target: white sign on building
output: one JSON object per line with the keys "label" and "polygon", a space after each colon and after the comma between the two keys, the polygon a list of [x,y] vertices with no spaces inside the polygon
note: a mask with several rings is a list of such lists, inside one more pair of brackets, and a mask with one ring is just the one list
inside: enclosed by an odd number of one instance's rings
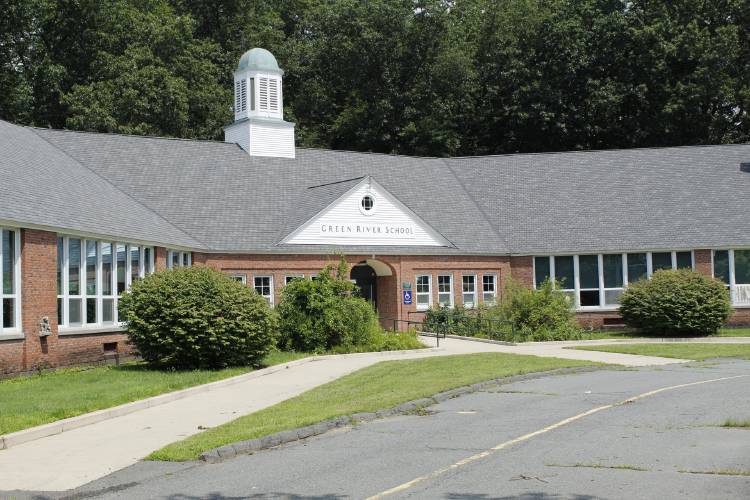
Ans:
{"label": "white sign on building", "polygon": [[321,211],[284,239],[282,244],[311,244],[373,246],[453,246],[447,240],[388,192],[373,179],[369,175]]}

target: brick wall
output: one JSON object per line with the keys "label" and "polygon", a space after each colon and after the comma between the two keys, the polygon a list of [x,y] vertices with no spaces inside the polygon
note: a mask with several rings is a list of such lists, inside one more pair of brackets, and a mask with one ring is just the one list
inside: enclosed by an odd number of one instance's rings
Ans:
{"label": "brick wall", "polygon": [[514,256],[510,258],[510,266],[513,279],[528,287],[532,287],[534,282],[533,269],[533,256]]}
{"label": "brick wall", "polygon": [[[56,233],[26,229],[21,231],[22,293],[22,326],[25,339],[0,341],[0,375],[33,370],[37,368],[101,362],[105,359],[104,344],[117,342],[117,354],[126,355],[132,351],[124,333],[110,332],[58,336],[57,325],[56,258]],[[386,265],[387,273],[377,278],[377,300],[380,317],[419,320],[424,316],[416,310],[416,275],[429,274],[432,278],[432,304],[438,304],[437,274],[449,274],[453,276],[454,305],[462,304],[462,275],[467,274],[476,275],[477,303],[482,304],[482,277],[487,274],[495,274],[498,297],[502,292],[504,283],[509,276],[528,286],[533,285],[533,258],[529,256],[500,257],[462,256],[376,256],[375,260]],[[193,265],[206,265],[229,274],[245,274],[248,286],[252,286],[254,275],[273,276],[275,302],[279,302],[286,275],[317,275],[324,266],[338,264],[338,257],[334,255],[278,255],[212,254],[194,252]],[[584,327],[600,328],[605,322],[617,322],[617,312],[583,312],[576,315]],[[711,250],[695,250],[696,270],[707,275],[711,274]],[[730,321],[730,325],[750,325],[750,308],[736,310]],[[50,319],[52,334],[44,340],[38,336],[39,320],[46,315]],[[155,250],[155,270],[166,269],[166,249],[158,246]],[[373,259],[373,255],[351,255],[346,257],[349,268],[363,261]],[[413,296],[412,305],[404,305],[402,298],[404,282],[410,283]],[[392,322],[386,322],[385,326],[392,327]]]}
{"label": "brick wall", "polygon": [[[56,346],[58,341],[57,332],[57,284],[56,280],[57,258],[57,237],[55,233],[24,228],[21,232],[21,279],[22,301],[22,323],[25,340],[22,365],[24,371],[58,364]],[[51,335],[43,338],[39,338],[39,325],[42,317],[48,317],[51,327]]]}

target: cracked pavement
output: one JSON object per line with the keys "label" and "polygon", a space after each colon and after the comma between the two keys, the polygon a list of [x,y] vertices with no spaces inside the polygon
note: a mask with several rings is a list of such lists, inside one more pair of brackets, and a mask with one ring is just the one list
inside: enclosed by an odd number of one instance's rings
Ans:
{"label": "cracked pavement", "polygon": [[747,499],[750,493],[750,464],[750,428],[729,429],[720,426],[727,418],[750,419],[750,361],[728,360],[704,362],[623,370],[609,369],[520,381],[458,397],[430,407],[426,414],[394,417],[338,430],[310,439],[217,464],[142,462],[77,489],[62,493],[0,493],[0,498],[85,498],[130,499],[153,498],[176,500],[204,499],[223,500],[246,498],[315,499],[366,498],[447,467],[513,439],[550,426],[566,418],[660,388],[726,377],[743,377],[677,388],[599,411],[422,480],[386,498],[435,498],[476,500],[513,498],[542,500],[563,499]]}

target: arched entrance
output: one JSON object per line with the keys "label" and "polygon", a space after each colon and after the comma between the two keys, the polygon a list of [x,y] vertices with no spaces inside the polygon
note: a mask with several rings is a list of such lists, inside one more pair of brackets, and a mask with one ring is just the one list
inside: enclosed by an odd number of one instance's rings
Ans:
{"label": "arched entrance", "polygon": [[372,303],[377,311],[377,272],[366,262],[361,262],[352,268],[350,276],[351,280],[355,283],[359,290],[359,295]]}

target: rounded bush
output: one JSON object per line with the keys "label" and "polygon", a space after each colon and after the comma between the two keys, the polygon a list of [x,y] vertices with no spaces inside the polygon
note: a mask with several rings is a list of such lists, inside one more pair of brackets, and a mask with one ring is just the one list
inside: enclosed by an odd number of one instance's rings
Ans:
{"label": "rounded bush", "polygon": [[266,301],[253,290],[221,273],[206,267],[190,267],[158,272],[134,283],[129,292],[124,294],[119,305],[120,317],[125,319],[129,339],[136,347],[143,359],[152,364],[179,369],[215,369],[229,366],[256,365],[275,344],[276,320]]}
{"label": "rounded bush", "polygon": [[329,351],[335,348],[361,346],[369,343],[373,336],[381,331],[376,313],[370,303],[364,299],[353,295],[354,285],[347,280],[331,276],[331,269],[324,269],[315,280],[294,280],[283,289],[281,300],[277,308],[280,335],[279,347],[283,349],[292,349],[300,351],[319,352]]}
{"label": "rounded bush", "polygon": [[731,307],[729,293],[724,284],[719,281],[690,270],[661,270],[654,273],[650,280],[642,280],[628,287],[621,297],[620,312],[626,324],[645,333],[674,336],[683,335],[704,335],[716,333],[723,325],[731,313]]}

